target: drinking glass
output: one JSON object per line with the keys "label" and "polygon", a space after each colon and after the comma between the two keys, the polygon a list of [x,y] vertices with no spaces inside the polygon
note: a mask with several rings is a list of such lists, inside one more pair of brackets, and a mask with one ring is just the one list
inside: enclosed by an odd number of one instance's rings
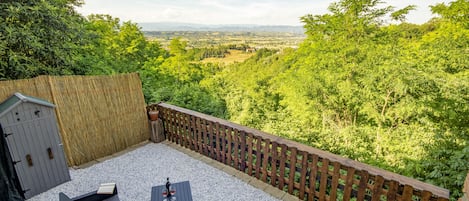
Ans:
{"label": "drinking glass", "polygon": [[170,193],[173,197],[174,196],[176,192],[176,188],[172,186],[170,186],[169,191],[170,189]]}
{"label": "drinking glass", "polygon": [[162,191],[162,195],[163,197],[167,197],[168,193],[167,189],[163,189]]}

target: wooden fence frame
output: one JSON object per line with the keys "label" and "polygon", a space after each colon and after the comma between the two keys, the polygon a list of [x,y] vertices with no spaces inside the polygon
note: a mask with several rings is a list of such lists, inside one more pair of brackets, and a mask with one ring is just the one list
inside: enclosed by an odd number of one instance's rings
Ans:
{"label": "wooden fence frame", "polygon": [[[236,169],[297,197],[301,200],[350,200],[354,198],[358,200],[432,200],[445,201],[449,200],[449,191],[445,189],[368,165],[286,139],[224,120],[183,108],[164,103],[158,103],[147,107],[159,110],[159,115],[163,122],[166,139],[183,147],[190,149]],[[291,170],[295,170],[293,175]]]}

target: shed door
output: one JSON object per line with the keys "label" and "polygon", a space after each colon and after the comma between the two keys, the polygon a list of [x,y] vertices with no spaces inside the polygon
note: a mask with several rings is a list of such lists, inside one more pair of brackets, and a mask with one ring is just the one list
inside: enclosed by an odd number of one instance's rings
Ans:
{"label": "shed door", "polygon": [[26,199],[43,192],[64,182],[70,180],[68,169],[58,135],[57,128],[54,115],[45,115],[53,110],[41,111],[42,116],[32,117],[21,116],[21,112],[11,114],[16,117],[16,123],[8,125],[4,128],[4,132],[7,136],[6,138],[12,159]]}

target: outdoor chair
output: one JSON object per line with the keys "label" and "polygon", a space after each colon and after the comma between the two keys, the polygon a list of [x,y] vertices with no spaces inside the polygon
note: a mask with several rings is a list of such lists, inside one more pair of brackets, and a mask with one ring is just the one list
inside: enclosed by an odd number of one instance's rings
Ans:
{"label": "outdoor chair", "polygon": [[64,192],[59,193],[59,201],[119,201],[117,189],[115,183],[108,183],[104,184],[101,184],[98,190],[96,191],[91,192],[72,198],[69,197],[63,193]]}

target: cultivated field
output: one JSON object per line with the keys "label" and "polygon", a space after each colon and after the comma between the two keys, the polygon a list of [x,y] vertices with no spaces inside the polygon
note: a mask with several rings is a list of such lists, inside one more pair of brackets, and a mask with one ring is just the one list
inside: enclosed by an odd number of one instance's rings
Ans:
{"label": "cultivated field", "polygon": [[257,49],[261,48],[278,49],[289,47],[297,47],[301,41],[305,38],[304,34],[281,32],[229,32],[207,31],[148,31],[144,33],[147,38],[151,40],[156,40],[160,42],[163,47],[167,47],[172,39],[179,37],[183,40],[188,42],[188,46],[194,48],[204,48],[213,47],[221,45],[233,45],[246,44]]}

